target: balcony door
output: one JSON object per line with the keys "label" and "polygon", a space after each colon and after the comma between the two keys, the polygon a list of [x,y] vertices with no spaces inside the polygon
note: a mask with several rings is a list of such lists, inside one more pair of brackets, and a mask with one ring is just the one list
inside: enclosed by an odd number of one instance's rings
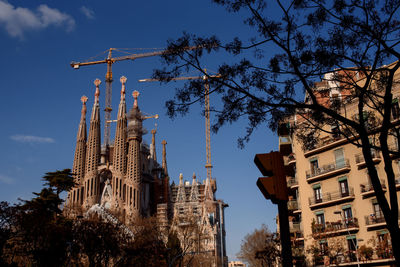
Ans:
{"label": "balcony door", "polygon": [[373,207],[374,213],[375,218],[378,220],[384,217],[380,207],[378,203],[373,203]]}
{"label": "balcony door", "polygon": [[315,187],[314,189],[315,203],[321,203],[322,201],[322,194],[321,187]]}
{"label": "balcony door", "polygon": [[314,175],[318,174],[319,172],[318,160],[319,159],[315,158],[310,160],[311,174]]}
{"label": "balcony door", "polygon": [[341,149],[334,150],[335,160],[336,168],[343,168],[345,166],[345,162],[343,148],[339,148]]}
{"label": "balcony door", "polygon": [[346,197],[349,196],[349,189],[347,179],[345,179],[340,181],[339,182],[340,188],[340,192],[342,197]]}
{"label": "balcony door", "polygon": [[344,220],[345,220],[346,225],[348,225],[352,223],[353,221],[352,212],[351,207],[347,207],[343,209]]}

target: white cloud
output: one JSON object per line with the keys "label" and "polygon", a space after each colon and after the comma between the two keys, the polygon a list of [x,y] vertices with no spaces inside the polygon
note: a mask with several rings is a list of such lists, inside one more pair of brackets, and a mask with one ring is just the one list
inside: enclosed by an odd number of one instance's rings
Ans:
{"label": "white cloud", "polygon": [[60,11],[57,9],[48,7],[47,5],[42,4],[34,11],[27,8],[20,7],[16,7],[2,0],[0,0],[0,27],[4,27],[10,36],[15,37],[23,38],[25,32],[33,30],[40,30],[53,25],[59,27],[65,27],[65,31],[71,31],[75,26],[75,20],[69,15]]}
{"label": "white cloud", "polygon": [[95,12],[91,9],[87,7],[83,6],[80,9],[81,13],[82,13],[89,19],[93,19],[95,18],[94,13]]}
{"label": "white cloud", "polygon": [[27,135],[14,135],[9,137],[11,139],[18,142],[27,143],[53,143],[56,141],[52,138],[48,137],[43,137]]}
{"label": "white cloud", "polygon": [[11,178],[5,175],[0,174],[0,182],[6,184],[10,184],[14,183],[14,179]]}

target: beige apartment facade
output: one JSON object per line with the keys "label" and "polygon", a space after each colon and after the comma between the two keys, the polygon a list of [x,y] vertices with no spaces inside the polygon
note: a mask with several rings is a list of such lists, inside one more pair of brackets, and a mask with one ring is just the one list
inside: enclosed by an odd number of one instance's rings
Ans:
{"label": "beige apartment facade", "polygon": [[[281,125],[279,132],[279,148],[284,157],[289,195],[288,208],[292,247],[296,266],[319,266],[396,266],[392,254],[389,233],[381,210],[377,202],[374,190],[369,179],[367,168],[361,149],[352,144],[350,140],[342,136],[336,135],[334,129],[329,129],[328,133],[322,132],[315,142],[305,147],[296,136],[296,132],[290,131],[292,125],[304,123],[300,116],[296,115]],[[316,83],[315,88],[320,94],[321,101],[330,101],[332,95],[339,93],[340,100],[345,101],[346,89],[341,92],[330,84],[327,76],[325,82]],[[379,151],[373,151],[373,160],[379,176],[387,199],[389,199],[386,177],[382,157]],[[393,90],[392,117],[393,122],[397,122],[400,118],[399,110],[400,88],[394,85]],[[392,162],[396,178],[397,197],[400,198],[400,159],[393,157]],[[357,103],[348,101],[343,108],[350,118],[355,114]],[[395,145],[394,140],[389,140],[389,144]],[[368,251],[368,247],[372,248],[372,256]]]}

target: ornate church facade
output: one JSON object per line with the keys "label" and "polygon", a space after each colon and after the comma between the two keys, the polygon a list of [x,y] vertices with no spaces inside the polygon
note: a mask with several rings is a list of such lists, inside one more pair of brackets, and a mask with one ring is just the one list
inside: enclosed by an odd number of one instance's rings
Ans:
{"label": "ornate church facade", "polygon": [[[162,140],[162,163],[158,163],[156,155],[156,144],[155,140],[156,130],[151,130],[152,140],[150,146],[146,145],[142,139],[144,133],[143,120],[150,118],[143,115],[139,108],[137,91],[133,92],[134,104],[127,112],[125,94],[126,90],[125,85],[127,78],[121,77],[120,81],[122,85],[120,101],[117,115],[115,136],[113,144],[101,145],[100,107],[99,103],[100,89],[100,79],[94,82],[96,87],[94,101],[91,113],[88,134],[86,121],[87,103],[88,97],[81,97],[82,104],[81,117],[78,129],[73,167],[76,185],[68,194],[64,211],[69,217],[74,218],[87,214],[92,210],[100,211],[103,218],[109,220],[120,220],[127,228],[134,227],[136,219],[141,217],[156,216],[159,226],[166,235],[170,231],[175,231],[183,246],[187,246],[186,251],[191,254],[204,254],[213,260],[210,266],[227,266],[227,260],[225,246],[225,231],[224,208],[228,206],[221,200],[217,200],[215,196],[216,188],[216,179],[207,179],[203,182],[198,182],[193,174],[192,183],[185,181],[181,173],[178,185],[170,184],[167,167],[166,152],[166,141]],[[196,242],[192,241],[197,236]]]}

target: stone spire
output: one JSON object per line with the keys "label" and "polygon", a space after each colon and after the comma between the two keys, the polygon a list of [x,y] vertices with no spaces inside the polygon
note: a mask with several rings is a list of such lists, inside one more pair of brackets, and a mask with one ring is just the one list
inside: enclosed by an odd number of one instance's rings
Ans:
{"label": "stone spire", "polygon": [[84,176],[85,170],[86,143],[87,139],[86,118],[86,113],[87,109],[86,104],[88,98],[86,96],[82,96],[81,99],[82,104],[81,117],[78,130],[76,143],[76,147],[73,164],[73,169],[72,171],[75,176],[75,182],[79,185],[82,181]]}
{"label": "stone spire", "polygon": [[192,177],[193,179],[191,188],[190,201],[194,202],[197,201],[198,201],[198,197],[199,193],[197,184],[196,177],[195,173],[193,173],[193,177]]}
{"label": "stone spire", "polygon": [[[127,121],[126,114],[125,91],[125,85],[127,78],[123,76],[119,79],[122,85],[121,92],[121,97],[118,110],[116,130],[115,137],[114,145],[113,160],[113,168],[116,173],[121,177],[126,171],[126,149],[127,145],[126,141]],[[115,186],[112,187],[115,188]]]}
{"label": "stone spire", "polygon": [[155,135],[157,132],[156,128],[155,130],[154,128],[152,131],[151,129],[152,138],[152,142],[150,146],[150,157],[154,160],[152,161],[157,162],[156,152],[155,139]]}
{"label": "stone spire", "polygon": [[183,175],[184,174],[180,173],[179,178],[179,183],[177,192],[176,201],[177,202],[184,203],[186,199],[185,188],[183,182]]}
{"label": "stone spire", "polygon": [[133,95],[134,99],[134,104],[128,115],[128,125],[127,129],[128,135],[128,149],[127,178],[127,191],[132,192],[129,190],[133,190],[132,201],[130,199],[132,194],[129,194],[129,203],[133,202],[131,207],[130,207],[129,211],[131,218],[137,218],[140,214],[140,207],[141,169],[140,146],[142,139],[143,130],[142,125],[143,117],[138,106],[138,102],[137,99],[139,95],[139,91],[134,91],[132,95]]}
{"label": "stone spire", "polygon": [[167,142],[164,140],[162,140],[163,149],[162,150],[162,168],[164,172],[164,175],[167,176],[168,176],[167,164],[166,157],[166,146]]}
{"label": "stone spire", "polygon": [[100,195],[99,190],[99,180],[97,176],[97,169],[99,165],[100,161],[100,155],[101,151],[100,142],[100,122],[99,99],[100,92],[99,90],[99,86],[101,82],[98,78],[94,82],[96,87],[95,98],[91,116],[89,132],[87,143],[85,168],[84,189],[83,195],[84,203],[86,209],[95,204]]}
{"label": "stone spire", "polygon": [[96,87],[95,98],[94,104],[92,110],[91,118],[90,123],[89,135],[87,144],[86,159],[86,163],[85,174],[90,173],[96,171],[99,163],[100,157],[100,122],[99,99],[99,94],[100,96],[99,86],[101,82],[98,78],[94,82]]}

